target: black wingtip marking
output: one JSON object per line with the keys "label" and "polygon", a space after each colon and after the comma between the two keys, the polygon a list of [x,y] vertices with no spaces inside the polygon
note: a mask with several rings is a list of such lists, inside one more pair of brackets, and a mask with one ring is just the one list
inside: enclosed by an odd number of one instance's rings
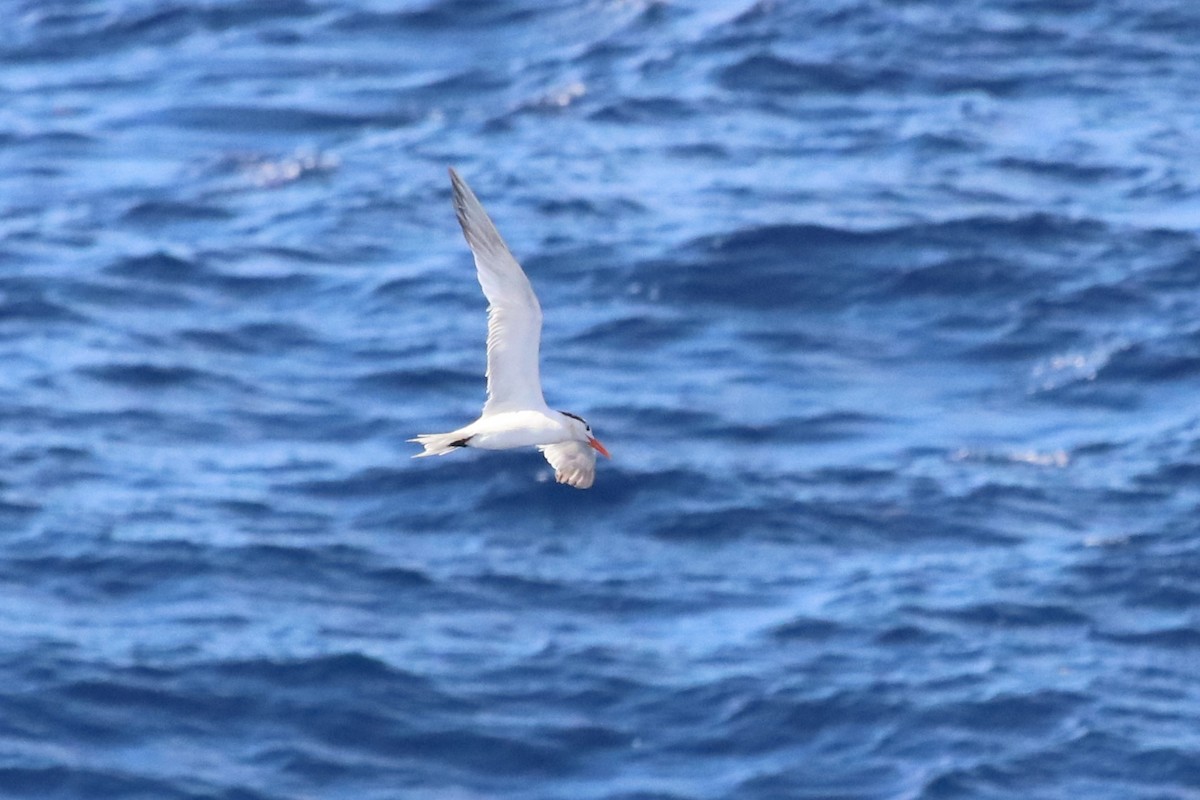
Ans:
{"label": "black wingtip marking", "polygon": [[451,443],[450,446],[455,448],[462,447],[467,447],[470,437],[458,440]]}

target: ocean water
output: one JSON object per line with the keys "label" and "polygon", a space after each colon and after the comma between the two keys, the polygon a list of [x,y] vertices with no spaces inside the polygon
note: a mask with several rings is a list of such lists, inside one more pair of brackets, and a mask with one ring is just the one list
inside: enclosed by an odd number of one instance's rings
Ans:
{"label": "ocean water", "polygon": [[[690,800],[1200,797],[1200,5],[1176,0],[873,0],[686,2],[627,0],[6,0],[0,61],[0,798],[149,800]],[[546,310],[542,368],[550,404],[586,416],[613,454],[586,493],[557,485],[537,452],[467,453],[412,462],[409,437],[467,423],[483,403],[484,303],[449,202],[448,165],[469,179],[528,271]]]}

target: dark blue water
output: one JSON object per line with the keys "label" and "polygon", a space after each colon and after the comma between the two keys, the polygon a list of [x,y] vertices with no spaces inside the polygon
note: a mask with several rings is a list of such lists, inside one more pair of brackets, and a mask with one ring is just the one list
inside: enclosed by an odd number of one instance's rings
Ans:
{"label": "dark blue water", "polygon": [[[1175,0],[711,2],[473,0],[9,0],[0,53],[0,797],[49,799],[262,800],[341,798],[680,800],[807,798],[1200,798],[1200,6]],[[407,437],[467,423],[483,404],[484,303],[449,203],[448,164],[469,178],[528,270],[545,306],[544,375],[551,405],[585,415],[614,454],[586,493],[557,485],[537,452],[469,453],[411,462]]]}

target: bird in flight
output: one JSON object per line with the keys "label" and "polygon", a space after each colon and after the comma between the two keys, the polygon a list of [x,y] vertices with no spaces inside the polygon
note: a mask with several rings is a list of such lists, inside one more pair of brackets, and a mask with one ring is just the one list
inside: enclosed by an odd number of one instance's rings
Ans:
{"label": "bird in flight", "polygon": [[463,447],[497,450],[536,446],[555,470],[556,481],[581,489],[590,488],[594,482],[596,453],[611,457],[605,447],[593,436],[589,423],[577,414],[550,409],[544,400],[539,373],[539,350],[542,321],[541,307],[526,275],[508,248],[484,208],[466,182],[451,167],[449,171],[456,214],[466,240],[473,253],[479,282],[488,301],[487,376],[487,400],[479,419],[450,433],[424,434],[409,440],[425,447],[414,458],[442,455]]}

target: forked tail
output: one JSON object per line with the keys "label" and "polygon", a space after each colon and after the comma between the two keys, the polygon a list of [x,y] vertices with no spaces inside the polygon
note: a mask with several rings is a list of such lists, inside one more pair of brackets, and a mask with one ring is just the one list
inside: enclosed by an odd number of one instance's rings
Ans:
{"label": "forked tail", "polygon": [[451,452],[457,448],[467,446],[467,439],[463,438],[461,433],[456,431],[451,433],[425,434],[420,435],[407,441],[418,443],[424,447],[424,451],[413,456],[413,458],[441,455]]}

